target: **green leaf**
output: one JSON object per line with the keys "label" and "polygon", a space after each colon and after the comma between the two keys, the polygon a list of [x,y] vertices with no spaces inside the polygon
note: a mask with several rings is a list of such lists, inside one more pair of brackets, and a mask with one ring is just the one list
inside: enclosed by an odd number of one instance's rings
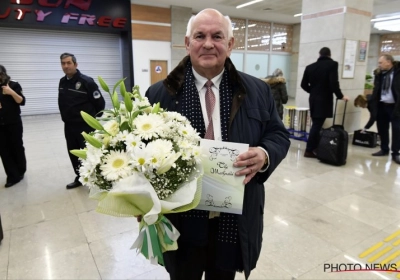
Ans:
{"label": "green leaf", "polygon": [[82,135],[87,142],[93,146],[97,148],[101,148],[102,147],[102,143],[97,139],[90,135],[85,132],[82,132]]}
{"label": "green leaf", "polygon": [[122,123],[120,127],[120,130],[123,131],[128,130],[130,132],[131,130],[128,122],[126,121]]}
{"label": "green leaf", "polygon": [[80,111],[81,115],[85,122],[91,127],[97,130],[104,130],[103,126],[93,117],[87,113],[83,111]]}
{"label": "green leaf", "polygon": [[103,90],[109,93],[110,91],[108,86],[104,80],[103,80],[101,76],[98,76],[98,79],[101,86]]}
{"label": "green leaf", "polygon": [[130,112],[132,112],[133,108],[133,105],[132,100],[130,94],[125,94],[124,99],[125,106],[127,111]]}
{"label": "green leaf", "polygon": [[160,103],[158,102],[154,107],[152,111],[152,113],[158,113],[160,108]]}
{"label": "green leaf", "polygon": [[126,92],[126,88],[124,83],[123,81],[120,85],[120,92],[123,98],[125,98]]}
{"label": "green leaf", "polygon": [[120,106],[120,103],[118,98],[118,94],[115,90],[112,96],[112,102],[115,109],[119,110]]}
{"label": "green leaf", "polygon": [[70,150],[70,153],[80,158],[85,159],[87,158],[87,151],[85,150]]}
{"label": "green leaf", "polygon": [[113,89],[113,94],[115,92],[118,86],[120,86],[120,84],[127,78],[123,78],[118,81],[117,82],[114,86]]}

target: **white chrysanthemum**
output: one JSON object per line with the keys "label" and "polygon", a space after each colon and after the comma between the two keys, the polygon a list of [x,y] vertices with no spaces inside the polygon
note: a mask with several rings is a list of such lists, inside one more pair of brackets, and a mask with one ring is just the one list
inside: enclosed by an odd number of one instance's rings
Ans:
{"label": "white chrysanthemum", "polygon": [[174,112],[164,112],[163,115],[167,122],[168,121],[175,120],[184,124],[188,124],[189,122],[186,117],[182,116],[180,113]]}
{"label": "white chrysanthemum", "polygon": [[170,141],[162,139],[158,139],[156,140],[151,142],[146,146],[146,150],[147,148],[149,154],[151,154],[151,159],[149,163],[150,166],[155,169],[159,168],[161,164],[162,165],[166,158],[167,158],[172,154],[170,153],[174,153],[173,148],[173,143]]}
{"label": "white chrysanthemum", "polygon": [[129,133],[126,137],[125,142],[126,148],[128,152],[133,152],[135,147],[140,147],[144,146],[144,144],[141,139],[140,136],[135,135],[131,133]]}
{"label": "white chrysanthemum", "polygon": [[141,147],[136,146],[133,150],[131,154],[131,162],[132,166],[138,170],[140,172],[146,172],[151,171],[153,170],[149,170],[149,164],[152,158],[152,155],[147,148],[143,146]]}
{"label": "white chrysanthemum", "polygon": [[191,140],[189,141],[193,141],[197,139],[200,139],[197,132],[196,131],[192,126],[188,125],[182,125],[181,127],[180,125],[178,130],[180,135],[185,138]]}
{"label": "white chrysanthemum", "polygon": [[128,138],[129,132],[126,130],[118,132],[118,134],[114,137],[112,137],[110,144],[115,147],[119,142],[123,142],[125,143],[127,136]]}
{"label": "white chrysanthemum", "polygon": [[129,176],[132,172],[131,168],[129,164],[130,159],[127,153],[119,151],[110,151],[110,154],[106,155],[103,160],[104,164],[100,165],[101,173],[108,181],[114,181]]}
{"label": "white chrysanthemum", "polygon": [[148,115],[140,115],[136,118],[134,119],[133,123],[135,127],[133,131],[134,134],[138,135],[143,139],[148,140],[159,135],[156,133],[160,130],[162,130],[164,125],[164,121],[161,115],[155,114],[150,114]]}
{"label": "white chrysanthemum", "polygon": [[109,120],[111,121],[106,122],[103,126],[106,132],[107,131],[110,135],[115,136],[119,131],[119,124],[118,122],[114,120]]}

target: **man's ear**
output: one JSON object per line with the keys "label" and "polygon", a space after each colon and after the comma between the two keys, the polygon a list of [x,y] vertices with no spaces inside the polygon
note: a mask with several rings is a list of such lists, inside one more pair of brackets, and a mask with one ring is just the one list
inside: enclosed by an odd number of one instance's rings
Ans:
{"label": "man's ear", "polygon": [[189,37],[185,36],[185,46],[187,53],[188,55],[190,51],[190,41]]}
{"label": "man's ear", "polygon": [[235,40],[233,36],[228,42],[228,49],[227,53],[228,51],[228,56],[230,56],[231,52],[233,49]]}

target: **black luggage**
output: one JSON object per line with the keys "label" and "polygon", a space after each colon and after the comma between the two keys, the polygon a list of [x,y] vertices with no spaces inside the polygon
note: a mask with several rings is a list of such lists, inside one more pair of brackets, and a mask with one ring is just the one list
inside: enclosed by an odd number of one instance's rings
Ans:
{"label": "black luggage", "polygon": [[378,138],[378,134],[375,132],[367,131],[361,132],[361,130],[355,130],[354,133],[352,144],[360,146],[373,148],[377,146]]}
{"label": "black luggage", "polygon": [[336,125],[335,122],[336,112],[338,100],[336,100],[335,110],[333,120],[333,125],[329,128],[321,130],[319,144],[317,148],[317,157],[320,161],[334,165],[340,166],[346,164],[348,145],[348,133],[344,130],[344,126],[345,114],[347,105],[347,101],[345,101],[344,113],[343,114],[342,125]]}
{"label": "black luggage", "polygon": [[3,231],[1,221],[1,215],[0,218],[0,244],[3,238]]}

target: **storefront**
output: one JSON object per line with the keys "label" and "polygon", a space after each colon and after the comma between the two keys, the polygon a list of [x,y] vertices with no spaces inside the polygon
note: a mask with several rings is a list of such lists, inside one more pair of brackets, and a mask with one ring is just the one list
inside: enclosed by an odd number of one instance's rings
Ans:
{"label": "storefront", "polygon": [[[125,83],[128,90],[134,83],[133,76],[132,41],[130,8],[131,4],[129,0],[100,1],[96,0],[2,0],[0,4],[0,64],[4,65],[12,79],[18,81],[22,86],[27,102],[21,114],[28,115],[58,113],[57,95],[58,91],[58,83],[63,74],[60,63],[60,53],[69,52],[76,56],[79,70],[83,73],[92,77],[97,81],[97,77],[101,76],[110,86],[123,77],[127,77]],[[110,107],[109,97],[104,94],[109,103],[106,107]]]}

